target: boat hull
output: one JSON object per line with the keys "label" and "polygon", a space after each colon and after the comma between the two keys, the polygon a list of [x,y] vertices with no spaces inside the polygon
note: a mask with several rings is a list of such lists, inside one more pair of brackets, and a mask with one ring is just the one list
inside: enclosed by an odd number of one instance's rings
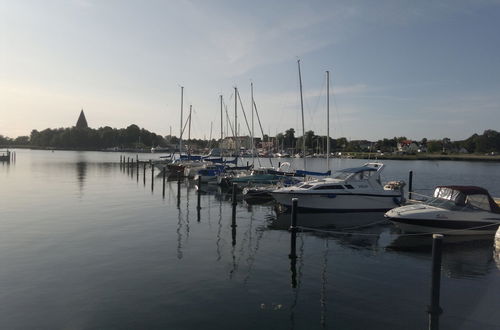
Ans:
{"label": "boat hull", "polygon": [[384,212],[393,208],[399,206],[400,196],[396,195],[358,194],[315,194],[293,193],[289,192],[283,193],[275,191],[271,193],[274,199],[279,203],[290,208],[292,204],[292,198],[298,198],[298,205],[299,209],[321,212]]}

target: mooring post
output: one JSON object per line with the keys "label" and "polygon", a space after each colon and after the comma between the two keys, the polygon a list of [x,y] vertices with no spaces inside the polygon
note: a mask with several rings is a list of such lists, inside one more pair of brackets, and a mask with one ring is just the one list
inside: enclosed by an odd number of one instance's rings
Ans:
{"label": "mooring post", "polygon": [[428,307],[429,319],[429,329],[439,329],[439,315],[443,312],[439,305],[440,295],[441,264],[442,258],[442,247],[443,235],[439,234],[433,234],[432,257],[432,270],[431,293],[431,301]]}
{"label": "mooring post", "polygon": [[278,170],[281,166],[281,162],[278,162]]}
{"label": "mooring post", "polygon": [[298,202],[298,198],[292,198],[292,202],[291,221],[291,225],[289,229],[291,233],[291,246],[289,258],[294,259],[298,258],[297,257],[296,252],[296,244],[297,224]]}
{"label": "mooring post", "polygon": [[137,174],[139,171],[139,163],[140,163],[138,158],[138,154],[136,160]]}
{"label": "mooring post", "polygon": [[198,182],[197,199],[197,207],[198,213],[201,208],[201,177],[202,176],[198,175]]}
{"label": "mooring post", "polygon": [[408,191],[409,189],[408,194],[408,199],[412,199],[413,185],[413,172],[411,169],[409,172],[409,184]]}
{"label": "mooring post", "polygon": [[162,193],[163,199],[165,196],[165,189],[166,173],[166,167],[164,166],[163,165],[162,181],[163,180]]}
{"label": "mooring post", "polygon": [[144,162],[143,165],[143,182],[145,186],[146,180],[146,162]]}
{"label": "mooring post", "polygon": [[237,204],[236,193],[237,188],[237,184],[235,183],[233,183],[232,186],[232,204],[233,208],[235,208]]}
{"label": "mooring post", "polygon": [[120,155],[120,167],[122,164],[122,155]]}

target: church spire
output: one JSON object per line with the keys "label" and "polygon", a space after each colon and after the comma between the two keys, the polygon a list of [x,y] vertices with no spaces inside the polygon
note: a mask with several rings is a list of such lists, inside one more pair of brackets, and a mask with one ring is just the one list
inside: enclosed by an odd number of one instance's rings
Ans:
{"label": "church spire", "polygon": [[88,125],[84,114],[83,109],[82,109],[76,124],[76,128],[88,128]]}

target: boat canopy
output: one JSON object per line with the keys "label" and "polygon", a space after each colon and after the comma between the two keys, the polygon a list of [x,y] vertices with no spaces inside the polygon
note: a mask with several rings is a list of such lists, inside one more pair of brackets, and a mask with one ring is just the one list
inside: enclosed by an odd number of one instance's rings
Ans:
{"label": "boat canopy", "polygon": [[358,173],[366,171],[377,171],[377,169],[372,167],[364,166],[360,167],[352,168],[349,168],[338,170],[338,172],[351,173]]}
{"label": "boat canopy", "polygon": [[317,172],[300,170],[296,170],[296,172],[295,172],[297,176],[305,176],[309,175],[310,176],[327,176],[331,175],[331,171],[330,170],[326,172]]}
{"label": "boat canopy", "polygon": [[491,197],[486,189],[475,186],[436,186],[434,193],[434,197],[452,201],[458,206],[471,206],[471,207],[489,211],[496,213],[500,213],[500,208]]}

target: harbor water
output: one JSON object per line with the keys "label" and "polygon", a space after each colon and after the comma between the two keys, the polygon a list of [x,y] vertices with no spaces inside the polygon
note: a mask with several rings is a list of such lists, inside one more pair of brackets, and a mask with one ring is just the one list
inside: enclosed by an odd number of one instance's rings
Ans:
{"label": "harbor water", "polygon": [[[231,194],[214,187],[202,187],[199,206],[195,181],[167,181],[163,196],[162,177],[147,170],[119,166],[119,153],[17,150],[15,162],[0,164],[0,329],[429,329],[429,316],[431,269],[431,239],[427,236],[404,236],[380,214],[367,214],[363,220],[354,215],[318,214],[299,215],[302,226],[317,221],[340,223],[345,227],[330,233],[324,231],[299,232],[297,237],[297,260],[290,259],[290,214],[277,214],[274,205],[250,205],[239,199],[234,219],[232,215]],[[500,247],[495,247],[493,236],[445,239],[442,256],[440,329],[500,329]],[[416,193],[430,195],[435,185],[448,184],[475,185],[487,188],[492,196],[500,198],[500,167],[497,163],[438,161],[384,161],[383,181],[406,180],[411,169]],[[368,161],[356,159],[332,159],[331,169],[359,166]],[[325,159],[307,159],[309,170],[325,171]],[[303,159],[286,159],[295,166],[301,169]],[[138,157],[143,160],[158,156],[154,154],[143,154]],[[263,166],[269,166],[269,160],[259,159]]]}

